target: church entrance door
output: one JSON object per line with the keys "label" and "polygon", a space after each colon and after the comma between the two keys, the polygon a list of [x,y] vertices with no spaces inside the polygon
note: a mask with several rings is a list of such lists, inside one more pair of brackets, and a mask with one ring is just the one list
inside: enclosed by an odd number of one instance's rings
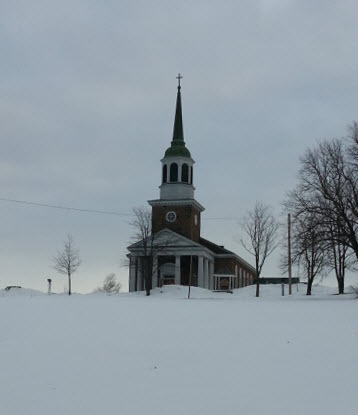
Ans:
{"label": "church entrance door", "polygon": [[164,274],[163,277],[163,285],[174,285],[175,281],[175,276],[173,275],[168,275]]}

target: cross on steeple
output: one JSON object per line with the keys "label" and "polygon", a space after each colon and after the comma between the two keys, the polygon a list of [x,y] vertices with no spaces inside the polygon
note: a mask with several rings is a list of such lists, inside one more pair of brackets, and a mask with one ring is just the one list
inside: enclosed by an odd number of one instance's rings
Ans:
{"label": "cross on steeple", "polygon": [[175,78],[178,79],[178,87],[180,88],[181,87],[180,82],[181,79],[183,78],[180,73],[179,73],[177,77]]}

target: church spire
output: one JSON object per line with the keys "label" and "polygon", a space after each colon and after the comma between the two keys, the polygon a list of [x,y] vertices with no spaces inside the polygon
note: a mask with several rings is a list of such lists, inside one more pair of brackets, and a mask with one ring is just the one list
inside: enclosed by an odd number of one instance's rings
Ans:
{"label": "church spire", "polygon": [[173,133],[173,138],[171,144],[171,146],[167,149],[165,153],[165,157],[174,157],[178,156],[191,158],[189,150],[185,146],[183,128],[182,116],[181,93],[181,86],[180,82],[182,78],[180,72],[177,77],[178,81],[177,94],[176,108],[174,124]]}
{"label": "church spire", "polygon": [[183,141],[184,139],[183,129],[182,116],[181,95],[181,88],[180,81],[182,78],[181,74],[179,73],[177,77],[178,81],[177,94],[176,109],[174,125],[173,132],[173,141],[175,140],[179,140]]}

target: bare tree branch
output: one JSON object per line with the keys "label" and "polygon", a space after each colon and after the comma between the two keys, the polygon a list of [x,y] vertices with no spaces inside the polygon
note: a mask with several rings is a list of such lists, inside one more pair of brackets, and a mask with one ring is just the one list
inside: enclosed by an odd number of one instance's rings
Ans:
{"label": "bare tree branch", "polygon": [[135,216],[134,220],[130,223],[134,231],[132,238],[132,243],[136,243],[140,242],[138,249],[137,255],[141,258],[145,284],[146,295],[150,295],[150,291],[152,287],[152,277],[157,271],[159,265],[158,261],[154,261],[160,254],[164,254],[173,241],[173,237],[170,235],[163,236],[162,232],[152,233],[152,214],[150,209],[146,207],[133,208],[134,217]]}
{"label": "bare tree branch", "polygon": [[240,241],[246,251],[255,257],[256,277],[256,296],[259,297],[259,279],[264,264],[267,258],[277,247],[276,236],[279,225],[273,215],[269,206],[265,205],[261,202],[256,202],[253,210],[249,211],[245,217],[241,220],[241,228],[247,236],[248,240],[241,238]]}

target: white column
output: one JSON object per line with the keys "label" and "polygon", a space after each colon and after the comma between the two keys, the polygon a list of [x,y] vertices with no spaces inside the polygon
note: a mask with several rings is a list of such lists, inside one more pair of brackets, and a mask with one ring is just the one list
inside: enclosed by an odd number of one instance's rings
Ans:
{"label": "white column", "polygon": [[130,258],[129,275],[129,292],[131,292],[135,291],[135,262],[134,264],[135,259],[134,258]]}
{"label": "white column", "polygon": [[203,258],[202,256],[198,256],[198,287],[204,288],[203,287],[203,276],[204,278],[203,271]]}
{"label": "white column", "polygon": [[205,288],[209,288],[209,259],[205,258],[204,259],[204,281],[203,287]]}
{"label": "white column", "polygon": [[236,286],[239,287],[238,274],[238,265],[235,265],[235,281],[234,279],[235,283],[234,286],[236,289]]}
{"label": "white column", "polygon": [[181,275],[180,260],[181,258],[178,254],[175,258],[175,283],[176,285],[180,285],[181,281]]}
{"label": "white column", "polygon": [[143,289],[142,287],[143,286],[145,290],[144,284],[143,281],[143,262],[142,257],[139,257],[137,258],[138,262],[137,279],[137,290],[140,291]]}
{"label": "white column", "polygon": [[179,164],[178,162],[178,182],[181,182],[182,168],[182,163]]}
{"label": "white column", "polygon": [[158,280],[157,275],[158,275],[157,271],[158,263],[158,257],[154,257],[153,259],[152,270],[152,287],[153,289],[158,287]]}
{"label": "white column", "polygon": [[208,288],[211,290],[215,289],[214,288],[214,276],[213,278],[214,271],[214,261],[210,261],[209,264],[209,281]]}

